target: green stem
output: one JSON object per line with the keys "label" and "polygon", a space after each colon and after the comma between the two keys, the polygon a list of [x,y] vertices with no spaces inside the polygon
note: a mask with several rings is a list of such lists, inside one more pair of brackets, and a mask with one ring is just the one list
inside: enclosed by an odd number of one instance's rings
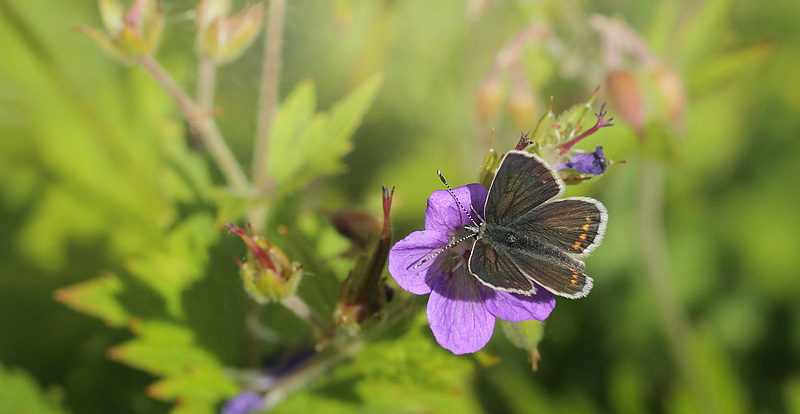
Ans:
{"label": "green stem", "polygon": [[328,338],[334,335],[335,331],[321,318],[297,295],[292,295],[280,301],[282,305],[294,313],[299,317],[315,326],[322,333],[324,337]]}
{"label": "green stem", "polygon": [[213,117],[214,107],[214,100],[216,81],[216,65],[212,59],[203,56],[200,61],[198,69],[197,101],[200,108],[206,112],[206,116]]}
{"label": "green stem", "polygon": [[262,72],[257,133],[254,145],[253,174],[253,179],[256,185],[256,191],[263,194],[266,190],[267,182],[266,172],[271,126],[277,104],[279,80],[282,57],[281,51],[283,40],[283,32],[286,0],[269,0],[267,23],[267,31],[265,39],[265,49],[262,64]]}
{"label": "green stem", "polygon": [[415,309],[413,305],[416,297],[410,296],[402,302],[392,307],[385,312],[380,323],[374,324],[360,333],[355,333],[346,329],[339,329],[340,334],[331,341],[321,352],[297,369],[287,374],[279,380],[275,386],[269,390],[264,397],[265,407],[271,408],[278,404],[295,392],[305,387],[319,376],[329,371],[332,366],[345,359],[355,357],[368,342],[377,337],[400,320],[404,316]]}
{"label": "green stem", "polygon": [[200,133],[214,160],[220,168],[228,183],[237,193],[242,195],[250,193],[250,184],[239,164],[225,142],[213,118],[204,113],[203,109],[189,97],[152,56],[143,56],[138,61],[144,69],[148,71],[153,77],[165,90],[177,104],[186,118]]}
{"label": "green stem", "polygon": [[709,401],[711,397],[702,378],[702,374],[693,361],[694,349],[694,337],[691,325],[670,280],[670,267],[668,257],[668,248],[663,219],[664,191],[664,174],[663,167],[653,160],[646,160],[643,164],[642,178],[640,227],[642,234],[642,245],[647,272],[650,277],[659,312],[663,319],[670,346],[674,357],[684,379],[693,394],[696,406],[703,412],[713,412]]}

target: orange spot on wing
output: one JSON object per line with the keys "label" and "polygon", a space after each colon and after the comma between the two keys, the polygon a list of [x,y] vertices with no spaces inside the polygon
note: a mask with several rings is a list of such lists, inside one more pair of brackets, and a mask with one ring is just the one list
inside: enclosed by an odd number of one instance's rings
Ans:
{"label": "orange spot on wing", "polygon": [[582,234],[578,237],[582,240],[586,240],[587,238],[587,234],[584,233]]}
{"label": "orange spot on wing", "polygon": [[588,231],[589,229],[589,224],[587,223],[582,226],[583,231]]}
{"label": "orange spot on wing", "polygon": [[580,241],[576,241],[573,245],[572,248],[575,250],[579,250],[581,246],[581,242]]}

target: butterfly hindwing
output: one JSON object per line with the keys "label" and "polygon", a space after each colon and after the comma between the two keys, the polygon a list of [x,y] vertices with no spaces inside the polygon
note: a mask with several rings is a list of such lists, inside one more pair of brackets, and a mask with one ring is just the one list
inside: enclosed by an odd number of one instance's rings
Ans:
{"label": "butterfly hindwing", "polygon": [[492,288],[512,292],[526,294],[532,294],[536,292],[533,284],[528,277],[523,274],[516,266],[507,252],[498,252],[494,244],[487,240],[483,239],[478,239],[474,243],[468,264],[470,273],[476,277],[480,282]]}
{"label": "butterfly hindwing", "polygon": [[491,185],[485,206],[485,221],[491,225],[505,225],[511,222],[516,218],[525,214],[549,200],[563,194],[565,186],[557,172],[536,155],[521,151],[509,151],[499,166]]}
{"label": "butterfly hindwing", "polygon": [[602,240],[608,220],[608,215],[605,206],[597,200],[586,197],[572,197],[547,202],[524,215],[518,217],[508,225],[514,228],[517,232],[528,235],[558,248],[566,252],[580,256],[584,256],[591,252]]}
{"label": "butterfly hindwing", "polygon": [[531,249],[517,249],[509,254],[517,268],[525,275],[536,283],[554,294],[572,299],[584,297],[588,294],[593,285],[592,279],[583,273],[584,263],[580,260],[558,251],[550,246],[542,245],[537,248]]}

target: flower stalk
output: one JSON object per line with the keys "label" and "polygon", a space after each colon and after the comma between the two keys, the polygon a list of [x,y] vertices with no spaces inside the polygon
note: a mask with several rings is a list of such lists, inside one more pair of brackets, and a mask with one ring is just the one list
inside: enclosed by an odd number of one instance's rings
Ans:
{"label": "flower stalk", "polygon": [[262,193],[266,191],[268,178],[266,175],[270,136],[272,122],[277,105],[279,80],[282,59],[283,29],[284,24],[286,0],[271,0],[268,5],[267,30],[264,55],[262,63],[262,73],[259,103],[258,124],[253,153],[253,178],[257,192]]}
{"label": "flower stalk", "polygon": [[203,141],[209,149],[212,157],[222,172],[231,188],[241,195],[247,195],[250,191],[250,183],[240,165],[227,145],[215,122],[174,80],[152,56],[146,55],[139,58],[138,62],[174,100],[187,120],[199,131]]}

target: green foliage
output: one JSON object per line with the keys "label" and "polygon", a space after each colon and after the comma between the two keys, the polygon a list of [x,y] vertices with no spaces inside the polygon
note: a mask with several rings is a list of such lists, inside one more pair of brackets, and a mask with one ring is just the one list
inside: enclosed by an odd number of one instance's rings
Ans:
{"label": "green foliage", "polygon": [[299,83],[275,115],[271,131],[272,140],[269,150],[267,175],[281,192],[299,191],[314,179],[320,176],[340,171],[344,168],[340,159],[352,149],[351,137],[376,95],[383,78],[382,74],[375,74],[333,107],[328,113],[316,113],[316,93],[313,83],[308,80]]}
{"label": "green foliage", "polygon": [[[477,120],[475,94],[502,49],[535,20],[553,29],[523,45],[518,69],[544,118],[527,128],[533,141],[546,144],[554,139],[554,124],[564,133],[590,127],[607,91],[602,86],[591,108],[584,102],[610,69],[621,67],[639,77],[647,124],[637,132],[611,105],[607,108],[616,125],[578,145],[589,150],[602,144],[609,159],[630,161],[568,191],[601,199],[608,207],[611,221],[603,244],[586,262],[596,284],[589,298],[559,302],[543,333],[535,323],[496,337],[480,357],[453,356],[436,345],[424,320],[424,297],[409,308],[410,322],[369,337],[274,409],[279,412],[800,412],[800,376],[792,362],[800,358],[799,258],[789,250],[796,238],[800,155],[800,89],[794,80],[800,63],[799,5],[794,2],[751,3],[725,0],[615,3],[513,2],[289,2],[278,108],[271,133],[265,180],[271,195],[231,194],[207,149],[190,146],[194,132],[169,96],[138,66],[120,67],[75,27],[116,26],[122,11],[100,16],[96,2],[0,1],[0,227],[0,360],[7,368],[0,368],[0,412],[212,413],[242,386],[228,378],[229,369],[246,366],[248,304],[233,258],[245,259],[246,250],[237,237],[222,234],[222,224],[248,216],[254,204],[268,207],[266,236],[305,268],[299,294],[324,321],[332,314],[338,288],[354,264],[346,240],[336,233],[325,214],[347,208],[379,212],[379,185],[398,186],[392,211],[395,239],[421,228],[426,199],[440,184],[434,172],[441,168],[452,185],[489,181],[491,168],[520,138],[509,107],[501,102],[491,125]],[[260,58],[257,47],[218,71],[218,106],[211,112],[238,161],[248,164],[255,125]],[[686,87],[685,111],[672,120],[650,68],[633,55],[611,63],[591,19],[594,14],[620,17],[645,43],[656,62],[674,69]],[[188,93],[195,86],[191,2],[168,2],[158,59]],[[308,324],[279,305],[264,308],[262,339],[254,348],[268,370],[298,347],[325,345]],[[689,322],[682,354],[674,349],[659,301],[664,297],[645,268],[644,242],[658,237],[642,225],[663,216],[667,281]],[[664,172],[659,217],[642,217],[643,169],[654,164]],[[387,307],[409,303],[408,296],[387,278],[396,295]],[[525,357],[535,349],[543,356],[533,374]],[[516,87],[510,72],[498,78],[508,93]],[[493,126],[495,152],[482,158]],[[680,360],[688,361],[695,379],[689,381]],[[103,40],[113,54],[117,44]],[[499,321],[497,331],[513,327]]]}
{"label": "green foliage", "polygon": [[193,333],[184,327],[164,322],[142,322],[134,322],[133,330],[139,337],[109,350],[110,357],[163,378],[149,388],[149,394],[154,397],[168,401],[177,401],[183,410],[194,409],[212,413],[211,409],[218,401],[235,393],[239,387],[223,373],[222,366],[214,356],[196,346]]}
{"label": "green foliage", "polygon": [[291,398],[279,406],[276,412],[285,413],[330,412],[336,413],[355,412],[380,412],[393,413],[416,412],[449,412],[472,413],[480,411],[471,388],[473,363],[468,360],[456,357],[433,342],[424,315],[418,315],[402,336],[380,341],[365,347],[352,361],[336,369],[326,385]]}
{"label": "green foliage", "polygon": [[20,369],[8,369],[0,365],[0,412],[4,413],[27,414],[62,414],[69,413],[58,402],[60,393],[55,390],[43,392],[32,376]]}

